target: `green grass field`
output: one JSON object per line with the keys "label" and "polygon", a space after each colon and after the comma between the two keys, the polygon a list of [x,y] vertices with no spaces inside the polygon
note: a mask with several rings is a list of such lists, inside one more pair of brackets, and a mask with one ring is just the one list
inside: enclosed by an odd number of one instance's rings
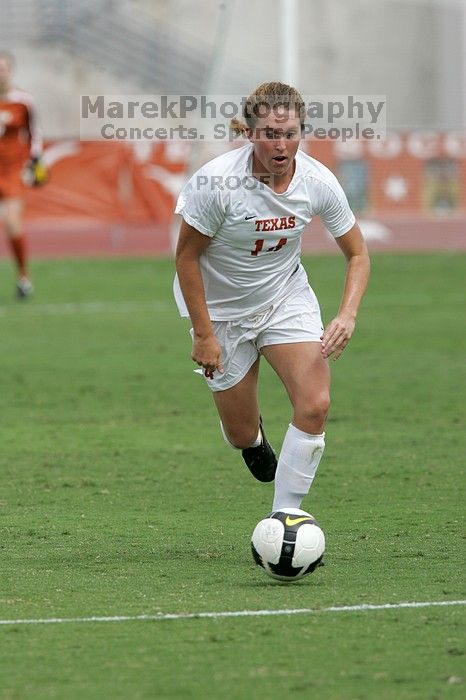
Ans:
{"label": "green grass field", "polygon": [[[373,276],[354,339],[333,370],[333,403],[327,430],[327,449],[315,483],[303,506],[317,517],[327,537],[326,566],[296,585],[275,583],[253,564],[248,544],[254,526],[271,508],[272,486],[254,482],[238,454],[224,446],[210,393],[193,370],[186,322],[178,318],[171,296],[173,262],[164,260],[63,261],[34,263],[36,298],[22,305],[12,298],[13,278],[10,263],[0,264],[0,470],[0,620],[40,619],[309,608],[317,612],[297,615],[0,625],[0,700],[203,698],[220,696],[228,700],[294,697],[321,700],[454,700],[465,697],[464,606],[325,612],[330,606],[459,600],[465,598],[462,524],[464,496],[465,416],[464,254],[373,256]],[[291,413],[280,382],[265,364],[261,371],[261,404],[270,440],[279,449]],[[345,267],[342,256],[305,259],[326,320],[336,311]]]}

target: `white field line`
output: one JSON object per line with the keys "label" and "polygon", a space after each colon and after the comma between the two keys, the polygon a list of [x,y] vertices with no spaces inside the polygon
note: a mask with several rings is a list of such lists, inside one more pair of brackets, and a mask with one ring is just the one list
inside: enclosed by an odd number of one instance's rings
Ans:
{"label": "white field line", "polygon": [[375,295],[371,296],[370,292],[364,300],[363,304],[369,308],[374,308],[390,306],[414,307],[446,305],[465,304],[465,296],[461,294],[440,295],[415,293],[411,294],[406,294],[392,293]]}
{"label": "white field line", "polygon": [[[130,313],[136,311],[164,311],[173,308],[173,313],[177,314],[174,301],[169,296],[167,291],[167,300],[123,301],[106,301],[72,302],[40,304],[33,302],[25,302],[19,305],[0,306],[0,317],[45,316],[55,316],[81,314],[121,313]],[[463,295],[454,295],[444,296],[436,300],[431,296],[417,294],[385,294],[367,298],[364,302],[364,306],[368,308],[375,308],[395,306],[408,307],[419,307],[431,305],[435,302],[445,305],[464,304],[465,300]]]}
{"label": "white field line", "polygon": [[30,625],[53,624],[86,623],[122,622],[131,621],[150,621],[229,618],[278,616],[327,613],[378,611],[383,610],[395,610],[409,608],[422,608],[466,605],[466,600],[407,602],[379,604],[361,604],[349,606],[335,606],[323,608],[312,608],[257,610],[225,611],[189,613],[158,613],[154,614],[107,616],[98,616],[67,618],[51,618],[0,620],[0,625]]}
{"label": "white field line", "polygon": [[18,306],[0,307],[0,317],[13,316],[17,317],[24,316],[55,316],[81,314],[122,313],[131,313],[135,311],[158,311],[165,310],[172,306],[175,312],[175,305],[168,301],[108,301],[76,302],[49,304],[37,304],[26,302],[22,304],[19,309]]}

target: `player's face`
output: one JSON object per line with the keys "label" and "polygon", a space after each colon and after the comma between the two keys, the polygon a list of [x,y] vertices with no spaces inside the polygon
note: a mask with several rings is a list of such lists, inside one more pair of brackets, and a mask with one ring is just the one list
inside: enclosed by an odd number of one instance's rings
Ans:
{"label": "player's face", "polygon": [[265,116],[258,119],[254,129],[249,131],[249,137],[254,146],[254,155],[264,169],[264,172],[281,178],[293,173],[294,160],[299,144],[301,136],[301,127],[299,117],[294,112],[277,108]]}
{"label": "player's face", "polygon": [[0,57],[0,88],[4,89],[8,87],[11,79],[12,69],[10,62],[6,57]]}

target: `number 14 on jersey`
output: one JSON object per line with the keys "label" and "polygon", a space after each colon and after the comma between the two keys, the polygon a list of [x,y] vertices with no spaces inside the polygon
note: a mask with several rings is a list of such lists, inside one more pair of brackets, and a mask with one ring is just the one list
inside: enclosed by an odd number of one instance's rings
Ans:
{"label": "number 14 on jersey", "polygon": [[287,242],[287,238],[281,238],[277,245],[267,248],[263,251],[263,247],[264,245],[265,239],[259,239],[255,241],[255,249],[251,251],[251,256],[257,256],[261,251],[265,252],[271,252],[280,250]]}

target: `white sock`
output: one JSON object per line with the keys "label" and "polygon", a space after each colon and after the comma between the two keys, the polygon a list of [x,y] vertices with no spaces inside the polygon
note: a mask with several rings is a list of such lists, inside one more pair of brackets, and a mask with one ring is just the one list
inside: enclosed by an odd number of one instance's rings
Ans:
{"label": "white sock", "polygon": [[[236,448],[230,441],[227,435],[223,425],[222,421],[220,421],[220,427],[222,435],[224,440],[231,448],[236,449],[244,449],[242,448]],[[256,447],[260,445],[262,441],[262,434],[260,428],[256,439],[249,447]]]}
{"label": "white sock", "polygon": [[307,495],[314,478],[325,447],[325,433],[314,435],[303,432],[290,423],[282,445],[275,478],[275,490],[273,504],[273,510],[289,507],[300,508],[303,498]]}

